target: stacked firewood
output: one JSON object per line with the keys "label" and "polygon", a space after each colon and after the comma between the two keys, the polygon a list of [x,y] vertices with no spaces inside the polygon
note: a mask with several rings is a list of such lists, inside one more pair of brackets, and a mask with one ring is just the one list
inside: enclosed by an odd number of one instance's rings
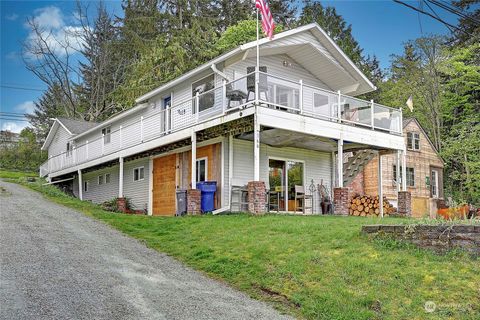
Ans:
{"label": "stacked firewood", "polygon": [[[380,216],[380,202],[378,196],[363,196],[354,196],[348,205],[349,210],[349,214],[355,216]],[[383,211],[384,215],[394,214],[396,210],[391,203],[384,197],[383,202],[383,206],[384,210]]]}

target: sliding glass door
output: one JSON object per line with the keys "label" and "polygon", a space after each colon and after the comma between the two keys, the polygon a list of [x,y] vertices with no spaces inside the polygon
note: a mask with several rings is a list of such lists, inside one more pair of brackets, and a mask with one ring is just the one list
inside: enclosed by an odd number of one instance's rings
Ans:
{"label": "sliding glass door", "polygon": [[294,211],[297,204],[295,202],[295,186],[304,186],[304,163],[299,161],[270,159],[269,162],[269,174],[270,196],[270,210],[275,211]]}

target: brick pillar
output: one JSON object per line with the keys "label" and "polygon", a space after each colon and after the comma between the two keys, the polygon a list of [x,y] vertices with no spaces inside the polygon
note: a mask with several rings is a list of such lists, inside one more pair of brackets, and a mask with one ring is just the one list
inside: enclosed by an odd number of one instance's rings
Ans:
{"label": "brick pillar", "polygon": [[117,209],[118,211],[123,213],[127,213],[127,205],[126,198],[122,197],[118,197],[117,200]]}
{"label": "brick pillar", "polygon": [[407,216],[411,216],[411,193],[408,191],[399,191],[398,194],[398,214],[400,215]]}
{"label": "brick pillar", "polygon": [[258,214],[265,213],[266,209],[266,194],[265,183],[262,181],[250,181],[247,186],[248,194],[248,209],[250,213]]}
{"label": "brick pillar", "polygon": [[201,214],[201,191],[198,189],[189,189],[191,190],[187,190],[187,214],[192,214],[194,215]]}
{"label": "brick pillar", "polygon": [[349,190],[349,188],[334,188],[334,206],[335,210],[334,214],[341,215],[348,215]]}

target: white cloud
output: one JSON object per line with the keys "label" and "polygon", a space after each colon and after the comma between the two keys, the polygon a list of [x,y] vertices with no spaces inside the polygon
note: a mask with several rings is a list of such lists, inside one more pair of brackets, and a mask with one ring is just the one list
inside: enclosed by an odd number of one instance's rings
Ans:
{"label": "white cloud", "polygon": [[18,19],[19,15],[14,13],[8,15],[7,14],[6,19],[10,21],[14,21]]}
{"label": "white cloud", "polygon": [[[82,48],[83,44],[81,36],[83,30],[80,26],[68,25],[65,24],[64,16],[59,8],[54,6],[47,7],[35,10],[32,20],[38,27],[39,31],[41,34],[41,38],[45,40],[47,46],[57,55],[62,56],[73,53]],[[32,47],[42,47],[46,45],[43,42],[39,41],[39,36],[31,31],[27,37],[27,43]],[[34,58],[36,54],[30,54],[29,57]],[[30,30],[28,23],[24,26]]]}
{"label": "white cloud", "polygon": [[35,109],[35,105],[33,101],[26,101],[20,104],[15,107],[15,110],[19,112],[24,113],[32,114]]}
{"label": "white cloud", "polygon": [[1,130],[12,131],[10,132],[20,133],[28,124],[28,122],[24,121],[20,122],[19,120],[18,122],[6,121],[7,122],[2,122],[1,129]]}
{"label": "white cloud", "polygon": [[20,60],[18,59],[20,58],[17,52],[16,51],[12,51],[10,52],[5,55],[6,59],[14,61]]}

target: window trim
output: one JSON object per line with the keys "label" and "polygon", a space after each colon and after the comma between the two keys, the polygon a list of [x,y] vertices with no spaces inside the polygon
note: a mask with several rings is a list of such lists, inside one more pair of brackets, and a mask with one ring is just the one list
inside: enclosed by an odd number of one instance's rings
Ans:
{"label": "window trim", "polygon": [[66,148],[66,157],[70,157],[72,155],[73,151],[73,142],[71,141],[67,141]]}
{"label": "window trim", "polygon": [[[438,169],[433,169],[432,167],[430,175],[430,181],[431,197],[435,199],[436,199],[440,198],[439,191],[439,173]],[[435,173],[435,179],[432,179],[432,178],[434,171]],[[433,191],[434,188],[432,187],[435,187],[435,194]]]}
{"label": "window trim", "polygon": [[[103,139],[103,144],[106,145],[111,143],[111,125],[107,126],[105,126],[105,127],[101,129],[101,131]],[[108,142],[106,142],[106,139],[108,135]],[[108,128],[108,133],[106,133],[106,132]]]}
{"label": "window trim", "polygon": [[[111,173],[105,173],[104,178],[104,184],[110,184],[111,180]],[[107,174],[109,178],[107,183],[107,180]]]}
{"label": "window trim", "polygon": [[83,192],[88,192],[89,188],[89,181],[87,180],[83,182]]}
{"label": "window trim", "polygon": [[[145,168],[144,166],[141,166],[133,168],[133,181],[136,182],[145,180]],[[139,175],[138,173],[139,179],[135,180],[135,170],[139,170],[138,172],[140,173],[140,168],[141,169],[143,169],[143,176],[144,177],[140,178],[140,174]]]}
{"label": "window trim", "polygon": [[[203,181],[208,181],[208,157],[204,157],[200,158],[197,158],[196,161],[196,166],[199,161],[205,161],[205,180]],[[199,180],[199,170],[196,169],[196,182],[202,182],[200,181]]]}
{"label": "window trim", "polygon": [[[411,132],[407,132],[407,149],[411,151],[420,151],[420,133],[415,131],[409,131]],[[412,143],[410,147],[410,144],[408,142],[409,138],[409,134],[411,137],[411,141]],[[418,140],[418,148],[415,148],[415,141]],[[415,135],[419,137],[415,139]]]}
{"label": "window trim", "polygon": [[97,178],[97,184],[99,185],[103,185],[104,183],[104,175],[99,175]]}
{"label": "window trim", "polygon": [[[415,178],[415,168],[413,167],[406,167],[406,181],[407,187],[415,188],[416,187]],[[413,177],[412,182],[413,180],[413,185],[410,185],[409,182],[409,178],[408,180],[409,174],[408,176],[409,169],[411,169],[413,173]]]}

